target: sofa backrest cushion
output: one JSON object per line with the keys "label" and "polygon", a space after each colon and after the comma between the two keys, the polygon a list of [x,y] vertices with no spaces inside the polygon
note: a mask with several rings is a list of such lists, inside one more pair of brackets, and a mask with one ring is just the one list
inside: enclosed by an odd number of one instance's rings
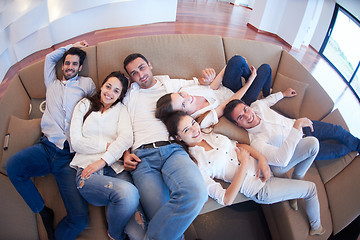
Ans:
{"label": "sofa backrest cushion", "polygon": [[293,97],[284,98],[276,103],[272,108],[280,112],[284,115],[291,118],[295,119],[299,118],[300,112],[301,107],[303,100],[308,84],[285,76],[279,73],[277,73],[276,77],[276,81],[274,82],[273,89],[273,93],[286,91],[290,87],[295,90],[297,95]]}
{"label": "sofa backrest cushion", "polygon": [[278,69],[278,73],[293,79],[309,84],[306,90],[301,108],[300,110],[299,117],[307,117],[312,120],[320,120],[330,113],[333,108],[334,103],[330,97],[317,81],[306,68],[291,55],[286,51],[283,50],[280,62]]}
{"label": "sofa backrest cushion", "polygon": [[[9,80],[11,81],[4,94],[0,101],[1,116],[0,119],[0,147],[1,145],[0,154],[0,166],[4,166],[3,163],[3,150],[5,135],[7,134],[7,130],[9,125],[10,116],[13,115],[20,118],[24,119],[28,119],[29,113],[30,100],[24,88],[19,79],[18,75],[15,75],[13,79]],[[0,172],[5,173],[4,169],[0,167]]]}
{"label": "sofa backrest cushion", "polygon": [[281,57],[282,47],[274,44],[263,42],[251,40],[230,38],[228,37],[223,38],[226,61],[229,61],[232,56],[236,54],[245,57],[249,65],[253,65],[256,69],[263,64],[269,64],[272,70],[272,80],[273,80],[277,71],[278,65]]}
{"label": "sofa backrest cushion", "polygon": [[219,123],[215,125],[214,130],[214,132],[219,133],[239,142],[240,143],[246,144],[250,144],[249,137],[247,132],[245,129],[237,127],[236,125],[232,123],[223,116],[219,119]]}
{"label": "sofa backrest cushion", "polygon": [[9,134],[9,138],[8,149],[4,150],[1,165],[2,171],[6,171],[6,163],[9,158],[16,153],[24,148],[32,146],[41,136],[41,129],[40,125],[41,119],[24,120],[16,117],[12,115],[10,118],[9,125],[7,132]]}
{"label": "sofa backrest cushion", "polygon": [[44,60],[42,60],[27,66],[23,68],[18,72],[20,79],[24,86],[30,97],[31,98],[37,98],[35,99],[45,98],[46,92],[46,88],[44,82]]}
{"label": "sofa backrest cushion", "polygon": [[174,35],[168,35],[150,36],[120,39],[99,43],[97,48],[98,70],[99,81],[102,81],[111,71],[119,70],[125,73],[123,66],[124,59],[131,53],[142,53],[152,65],[154,75],[168,75],[173,78],[191,79],[200,76],[202,69],[212,67],[218,72],[225,66],[225,59],[222,38],[219,36],[190,34],[176,34]]}

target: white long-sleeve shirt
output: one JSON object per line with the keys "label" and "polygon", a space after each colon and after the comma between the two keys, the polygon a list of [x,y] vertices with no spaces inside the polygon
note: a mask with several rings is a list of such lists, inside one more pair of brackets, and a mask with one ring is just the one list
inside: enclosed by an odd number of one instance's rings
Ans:
{"label": "white long-sleeve shirt", "polygon": [[251,108],[261,120],[259,125],[253,128],[247,129],[250,141],[250,145],[264,155],[265,155],[269,165],[279,166],[282,167],[287,166],[293,155],[296,147],[303,135],[303,132],[294,128],[293,125],[295,121],[294,119],[287,118],[271,109],[270,107],[277,103],[277,102],[283,98],[283,94],[280,92],[270,95],[264,99],[258,100],[251,104]]}
{"label": "white long-sleeve shirt", "polygon": [[[90,106],[90,101],[87,99],[82,99],[76,106],[73,113],[70,129],[70,136],[72,145],[76,153],[75,156],[70,164],[71,167],[77,168],[79,167],[84,168],[90,164],[102,159],[118,173],[124,169],[122,162],[118,161],[122,156],[125,150],[129,149],[133,142],[133,133],[129,115],[126,108],[122,103],[118,103],[102,113],[99,111],[91,113],[84,122],[83,118]],[[110,143],[109,148],[107,149],[107,143]]]}
{"label": "white long-sleeve shirt", "polygon": [[[237,159],[235,148],[236,148],[236,141],[231,140],[225,136],[212,132],[208,134],[202,134],[205,140],[213,149],[209,151],[205,151],[203,147],[199,146],[191,147],[189,149],[190,154],[198,161],[198,166],[207,186],[208,194],[211,198],[215,199],[218,203],[224,205],[225,189],[217,182],[213,179],[218,179],[231,183],[240,167],[240,164]],[[244,181],[240,189],[240,193],[244,194],[247,197],[252,197],[266,184],[256,177],[257,165],[257,161],[250,155],[248,167]]]}

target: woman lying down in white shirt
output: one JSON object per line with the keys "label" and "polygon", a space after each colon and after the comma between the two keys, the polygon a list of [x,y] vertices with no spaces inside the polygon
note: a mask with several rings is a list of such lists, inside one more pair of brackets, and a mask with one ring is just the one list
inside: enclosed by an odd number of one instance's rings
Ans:
{"label": "woman lying down in white shirt", "polygon": [[[208,190],[208,194],[219,203],[223,205],[231,205],[233,202],[238,192],[243,194],[258,203],[267,204],[293,199],[304,198],[307,212],[311,228],[309,234],[312,235],[322,235],[325,231],[321,224],[319,203],[316,188],[314,183],[307,181],[274,177],[271,173],[265,157],[248,145],[238,143],[222,135],[211,132],[207,133],[201,132],[200,127],[195,120],[184,112],[179,111],[174,113],[164,122],[168,130],[171,137],[188,149],[189,152],[197,164],[205,180]],[[219,179],[231,183],[227,189],[223,189],[220,183],[217,182],[213,179]]]}

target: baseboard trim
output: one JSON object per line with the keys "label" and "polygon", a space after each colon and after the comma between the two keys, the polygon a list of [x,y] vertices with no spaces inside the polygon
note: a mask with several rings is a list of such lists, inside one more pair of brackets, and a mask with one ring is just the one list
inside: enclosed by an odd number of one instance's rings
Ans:
{"label": "baseboard trim", "polygon": [[266,35],[272,37],[276,39],[291,49],[292,47],[292,45],[287,42],[276,34],[266,31],[259,29],[253,25],[249,23],[247,23],[247,27],[248,27],[257,32],[258,33]]}

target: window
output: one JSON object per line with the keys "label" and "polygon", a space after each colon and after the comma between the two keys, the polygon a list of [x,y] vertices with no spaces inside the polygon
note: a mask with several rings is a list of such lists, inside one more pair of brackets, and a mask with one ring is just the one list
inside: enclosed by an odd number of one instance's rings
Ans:
{"label": "window", "polygon": [[320,50],[320,54],[327,60],[347,83],[357,96],[360,102],[360,73],[358,73],[360,58],[360,46],[359,42],[360,36],[360,21],[339,5],[336,4],[332,20],[329,28],[328,33]]}

